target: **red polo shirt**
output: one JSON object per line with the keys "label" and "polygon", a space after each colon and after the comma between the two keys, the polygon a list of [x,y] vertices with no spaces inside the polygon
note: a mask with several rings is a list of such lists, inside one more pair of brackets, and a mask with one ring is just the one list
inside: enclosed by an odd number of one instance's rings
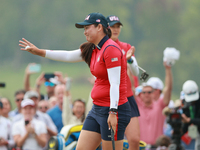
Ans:
{"label": "red polo shirt", "polygon": [[105,36],[98,45],[93,51],[90,64],[90,70],[92,74],[96,77],[95,83],[91,93],[91,96],[93,100],[93,103],[100,106],[104,106],[109,107],[110,105],[110,82],[109,84],[107,69],[113,68],[116,67],[121,66],[121,70],[119,94],[119,101],[118,105],[121,105],[127,102],[127,98],[126,75],[126,60],[119,46],[112,40],[107,36]]}
{"label": "red polo shirt", "polygon": [[[131,45],[127,43],[122,42],[117,39],[115,42],[119,45],[122,50],[122,51],[126,58],[126,54],[131,47]],[[127,74],[127,97],[133,96],[133,91],[132,90],[130,78],[129,78]],[[137,87],[138,85],[138,79],[135,75],[133,79],[134,81],[134,86]]]}

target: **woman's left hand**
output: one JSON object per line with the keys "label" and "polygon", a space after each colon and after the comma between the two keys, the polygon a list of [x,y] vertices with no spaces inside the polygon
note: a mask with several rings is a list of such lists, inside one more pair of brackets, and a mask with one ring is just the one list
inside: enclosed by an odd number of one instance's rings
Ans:
{"label": "woman's left hand", "polygon": [[115,135],[116,131],[117,119],[117,118],[115,114],[109,114],[107,122],[109,127],[109,131],[111,128],[111,126],[114,132]]}
{"label": "woman's left hand", "polygon": [[126,54],[126,58],[128,61],[131,57],[132,56],[133,56],[135,51],[135,47],[133,45],[127,52]]}

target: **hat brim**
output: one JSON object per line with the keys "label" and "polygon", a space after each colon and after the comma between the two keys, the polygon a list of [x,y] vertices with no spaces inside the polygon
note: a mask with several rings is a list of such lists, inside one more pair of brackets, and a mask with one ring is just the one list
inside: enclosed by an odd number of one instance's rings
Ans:
{"label": "hat brim", "polygon": [[195,101],[199,99],[199,92],[194,93],[196,94],[189,95],[185,94],[184,97],[185,95],[185,100],[186,102],[190,102]]}
{"label": "hat brim", "polygon": [[109,22],[109,26],[111,26],[111,27],[116,24],[118,23],[119,24],[122,26],[124,25],[119,21],[111,21],[113,22]]}
{"label": "hat brim", "polygon": [[93,24],[92,23],[86,22],[80,22],[75,24],[76,28],[84,28],[84,26],[89,25]]}

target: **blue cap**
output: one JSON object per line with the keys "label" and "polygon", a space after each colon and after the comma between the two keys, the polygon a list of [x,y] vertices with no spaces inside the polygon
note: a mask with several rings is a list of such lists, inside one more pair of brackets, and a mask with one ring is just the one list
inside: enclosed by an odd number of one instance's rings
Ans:
{"label": "blue cap", "polygon": [[108,15],[110,16],[106,16],[108,17],[106,18],[109,24],[109,26],[112,26],[116,24],[117,23],[123,26],[124,25],[120,22],[119,17],[118,17],[114,15]]}
{"label": "blue cap", "polygon": [[94,24],[101,24],[105,27],[107,28],[108,27],[108,23],[105,17],[100,13],[90,13],[85,19],[83,22],[79,22],[74,25],[78,28],[84,28],[84,26]]}

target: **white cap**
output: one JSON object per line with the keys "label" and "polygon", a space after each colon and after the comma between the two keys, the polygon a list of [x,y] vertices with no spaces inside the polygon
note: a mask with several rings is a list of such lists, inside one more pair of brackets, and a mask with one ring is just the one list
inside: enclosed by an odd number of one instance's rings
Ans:
{"label": "white cap", "polygon": [[21,106],[23,108],[27,106],[35,106],[34,101],[30,99],[24,99],[23,101],[22,99]]}
{"label": "white cap", "polygon": [[164,86],[162,81],[160,81],[162,80],[157,77],[152,77],[148,79],[147,84],[148,85],[149,85],[154,89],[158,89],[162,91]]}
{"label": "white cap", "polygon": [[142,91],[142,86],[141,85],[135,88],[135,94],[136,96],[140,94]]}
{"label": "white cap", "polygon": [[39,94],[35,91],[31,90],[33,91],[27,91],[24,96],[24,99],[32,99],[30,98],[35,97],[39,98]]}
{"label": "white cap", "polygon": [[185,100],[186,102],[190,102],[198,100],[199,98],[198,86],[197,86],[196,82],[195,82],[192,80],[187,80],[183,85],[182,89],[185,95],[184,94]]}
{"label": "white cap", "polygon": [[53,78],[51,78],[48,80],[56,85],[60,84],[59,80],[58,82],[58,77],[56,76]]}

